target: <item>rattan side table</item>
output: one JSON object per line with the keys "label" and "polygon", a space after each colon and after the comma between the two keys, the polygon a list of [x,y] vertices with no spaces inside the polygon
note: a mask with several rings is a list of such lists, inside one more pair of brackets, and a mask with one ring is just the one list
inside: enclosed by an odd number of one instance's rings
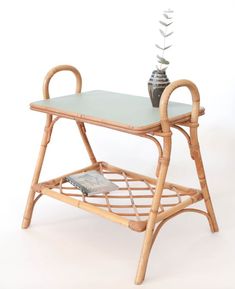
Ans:
{"label": "rattan side table", "polygon": [[[39,154],[30,190],[22,224],[22,228],[29,228],[35,203],[44,195],[90,212],[126,227],[137,232],[145,232],[135,283],[140,285],[144,279],[150,251],[160,229],[168,220],[183,212],[193,212],[202,214],[207,218],[212,232],[217,232],[218,228],[209,193],[202,161],[197,134],[198,124],[198,117],[204,113],[204,109],[200,107],[200,97],[197,87],[190,80],[179,80],[172,83],[165,89],[161,99],[160,108],[153,108],[148,98],[98,90],[81,93],[82,80],[79,71],[71,65],[61,65],[50,70],[45,78],[43,88],[44,100],[31,103],[31,109],[46,114],[46,123]],[[87,137],[85,123],[101,126],[148,139],[155,143],[159,155],[156,170],[156,178],[152,178],[111,165],[103,161],[97,161]],[[44,182],[38,182],[47,146],[50,141],[53,128],[55,124],[60,118],[67,118],[75,121],[77,125],[91,162],[90,166]],[[188,142],[190,155],[195,163],[200,186],[200,188],[190,188],[175,184],[166,181],[167,172],[170,161],[173,131],[182,133]],[[97,170],[118,185],[119,189],[110,193],[91,196],[86,196],[76,188],[68,184],[65,177],[74,173],[85,172],[90,170]],[[49,99],[49,83],[55,73],[66,70],[73,72],[76,78],[76,94]],[[173,102],[168,102],[172,92],[180,87],[187,87],[192,95],[192,105]],[[190,205],[203,200],[205,204],[205,210],[193,208]],[[158,138],[162,139],[162,146],[159,142]]]}

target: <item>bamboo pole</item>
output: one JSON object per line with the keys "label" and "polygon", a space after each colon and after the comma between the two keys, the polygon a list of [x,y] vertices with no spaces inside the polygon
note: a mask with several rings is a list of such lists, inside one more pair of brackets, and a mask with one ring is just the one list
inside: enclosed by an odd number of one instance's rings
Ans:
{"label": "bamboo pole", "polygon": [[160,143],[159,142],[156,138],[152,136],[147,134],[140,135],[143,136],[141,137],[147,138],[153,141],[156,145],[158,149],[158,160],[156,169],[156,173],[155,173],[157,177],[159,176],[160,164],[160,160],[163,156],[162,148]]}
{"label": "bamboo pole", "polygon": [[[52,119],[52,115],[48,112],[46,118],[46,123],[42,140],[38,157],[30,189],[27,201],[25,210],[22,224],[22,228],[25,229],[29,227],[31,220],[34,206],[35,202],[35,190],[32,188],[38,183],[43,163],[46,151],[47,146],[50,141],[50,139],[54,124],[59,118]],[[82,82],[81,76],[78,70],[72,66],[68,65],[61,65],[53,68],[48,72],[44,79],[43,88],[43,99],[49,99],[50,97],[49,90],[49,86],[51,78],[58,72],[67,70],[73,72],[76,78],[76,91],[78,94],[81,90]]]}
{"label": "bamboo pole", "polygon": [[95,214],[114,222],[118,223],[127,227],[129,227],[129,220],[118,215],[114,213],[104,210],[92,205],[93,204],[86,203],[63,194],[60,194],[52,190],[47,188],[43,188],[41,192],[42,194],[46,195],[63,202],[84,210]]}
{"label": "bamboo pole", "polygon": [[172,215],[173,215],[177,212],[180,211],[185,208],[192,204],[197,202],[201,200],[202,200],[203,197],[201,193],[199,191],[197,194],[187,199],[167,210],[158,215],[155,222],[157,223],[167,218]]}
{"label": "bamboo pole", "polygon": [[[198,119],[200,112],[200,95],[198,90],[195,84],[188,80],[181,80],[175,82],[168,86],[164,92],[164,97],[162,98],[160,110],[161,122],[165,129],[169,129],[169,122],[165,121],[164,116],[167,120],[167,110],[169,98],[171,94],[176,88],[184,86],[190,90],[192,98],[193,105],[192,106],[192,111],[190,121],[188,125],[190,129],[190,151],[191,155],[194,160],[199,180],[204,200],[206,208],[211,220],[213,227],[213,232],[218,232],[218,227],[214,211],[209,192],[208,188],[203,164],[200,150],[198,138],[197,131],[199,125],[198,123]],[[189,137],[185,134],[186,138]]]}
{"label": "bamboo pole", "polygon": [[207,218],[210,225],[212,231],[212,222],[210,217],[207,212],[198,209],[192,208],[185,208],[181,210],[180,210],[169,216],[168,217],[163,219],[159,224],[155,230],[153,236],[151,247],[151,249],[153,245],[159,232],[163,225],[171,219],[178,215],[182,213],[189,212],[198,213],[203,215]]}
{"label": "bamboo pole", "polygon": [[192,148],[191,143],[191,139],[189,135],[183,128],[178,125],[173,125],[172,127],[176,129],[182,133],[185,137],[187,141],[189,147],[190,153],[191,158],[193,159],[193,156],[191,146]]}
{"label": "bamboo pole", "polygon": [[135,283],[138,285],[142,283],[145,277],[147,265],[151,249],[152,243],[153,233],[157,217],[161,199],[162,193],[164,187],[170,158],[171,148],[171,132],[169,135],[164,137],[163,144],[163,156],[160,161],[159,175],[156,187],[156,191],[153,197],[152,204],[148,220],[142,249],[139,263],[136,276]]}
{"label": "bamboo pole", "polygon": [[96,163],[97,161],[95,157],[94,153],[92,149],[87,136],[85,127],[84,123],[82,123],[78,121],[76,121],[76,123],[79,129],[80,133],[81,136],[86,149],[92,164]]}
{"label": "bamboo pole", "polygon": [[191,141],[192,153],[194,160],[201,188],[206,208],[211,220],[212,224],[212,232],[218,232],[219,230],[211,199],[206,179],[205,172],[202,159],[198,140],[197,133],[197,127],[196,126],[190,128]]}
{"label": "bamboo pole", "polygon": [[80,93],[81,92],[82,84],[82,80],[80,72],[74,67],[69,65],[60,65],[55,67],[54,67],[51,69],[49,71],[46,75],[44,79],[43,86],[43,95],[44,99],[48,99],[50,98],[49,89],[49,85],[52,78],[55,74],[61,71],[71,71],[74,75],[76,79],[76,87],[75,91],[76,93]]}
{"label": "bamboo pole", "polygon": [[51,115],[47,115],[45,128],[41,144],[37,162],[36,165],[32,181],[30,189],[26,206],[25,210],[22,224],[22,228],[25,229],[29,227],[31,221],[33,210],[34,204],[35,192],[33,188],[34,185],[38,183],[45,155],[48,142],[48,138],[51,132],[50,132],[49,128],[52,121],[52,117]]}
{"label": "bamboo pole", "polygon": [[[194,159],[197,172],[201,188],[203,193],[205,205],[208,213],[212,221],[213,227],[213,232],[217,232],[219,230],[214,211],[210,196],[208,187],[206,179],[205,172],[202,160],[199,143],[198,138],[197,130],[199,125],[198,120],[200,109],[200,95],[198,90],[195,84],[187,80],[183,80],[183,81],[173,84],[172,87],[166,87],[167,93],[168,93],[163,104],[162,111],[163,114],[167,113],[167,107],[170,95],[176,88],[182,86],[186,86],[190,91],[192,96],[193,102],[190,124],[190,131],[191,147],[190,151],[193,158]],[[165,124],[166,126],[169,124]]]}
{"label": "bamboo pole", "polygon": [[[169,122],[168,111],[167,112],[169,99],[173,91],[179,87],[186,87],[190,90],[192,98],[192,110],[190,118],[190,127],[191,149],[191,153],[194,158],[200,182],[208,213],[213,224],[213,229],[214,231],[218,230],[206,182],[199,148],[197,135],[198,117],[201,111],[200,106],[200,98],[198,90],[195,84],[188,80],[178,80],[167,86],[162,95],[160,105],[160,118],[162,133],[156,132],[156,134],[163,137],[163,156],[162,161],[160,164],[159,176],[157,184],[156,191],[152,204],[152,208],[148,220],[145,237],[136,276],[135,283],[140,284],[143,282],[145,275],[149,256],[154,239],[153,230],[154,232],[154,226],[158,217],[158,210],[162,193],[169,163],[171,146],[171,133],[170,126],[173,124]],[[167,212],[166,217],[167,219]]]}

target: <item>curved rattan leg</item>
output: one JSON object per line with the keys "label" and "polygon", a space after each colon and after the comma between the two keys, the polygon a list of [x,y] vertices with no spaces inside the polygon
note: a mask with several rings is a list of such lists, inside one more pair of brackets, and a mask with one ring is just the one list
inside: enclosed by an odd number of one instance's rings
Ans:
{"label": "curved rattan leg", "polygon": [[[35,193],[33,186],[38,183],[39,178],[47,146],[50,141],[52,131],[54,124],[60,117],[56,117],[52,122],[52,115],[47,114],[47,118],[45,128],[38,157],[34,173],[30,191],[28,197],[23,220],[22,224],[22,228],[27,228],[30,224],[32,216],[34,205],[38,198],[35,199]],[[60,65],[51,69],[46,75],[44,79],[43,88],[43,99],[50,99],[49,86],[51,80],[55,74],[61,71],[71,71],[74,75],[76,79],[76,87],[75,92],[80,94],[82,85],[82,79],[79,71],[75,67],[68,65]]]}
{"label": "curved rattan leg", "polygon": [[86,132],[86,129],[84,123],[82,123],[78,121],[76,121],[76,123],[79,129],[81,136],[82,139],[88,154],[92,164],[95,164],[97,161],[95,157],[94,153],[89,142]]}
{"label": "curved rattan leg", "polygon": [[163,156],[163,154],[162,147],[160,143],[155,137],[148,134],[144,134],[139,136],[149,139],[153,141],[157,147],[158,151],[158,160],[156,170],[156,174],[157,178],[159,177],[160,167],[160,161]]}
{"label": "curved rattan leg", "polygon": [[50,139],[52,128],[52,116],[47,114],[47,118],[43,136],[37,161],[32,181],[25,210],[22,224],[22,228],[25,229],[29,227],[31,221],[34,205],[37,199],[37,197],[35,200],[35,195],[36,193],[33,188],[34,185],[38,183],[39,178],[46,150],[48,144]]}
{"label": "curved rattan leg", "polygon": [[170,124],[169,122],[167,109],[170,96],[174,90],[180,87],[186,87],[190,90],[193,104],[192,105],[192,110],[190,122],[188,124],[190,128],[191,150],[191,155],[195,162],[197,172],[203,194],[204,199],[207,211],[212,221],[213,227],[213,232],[218,231],[218,227],[211,200],[207,184],[201,155],[199,145],[197,133],[198,123],[198,119],[200,107],[200,95],[198,90],[195,84],[188,80],[180,80],[172,83],[166,87],[161,98],[160,107],[160,112],[161,124],[163,132],[168,132],[170,128]]}
{"label": "curved rattan leg", "polygon": [[203,163],[202,159],[199,145],[197,135],[197,128],[195,127],[191,127],[190,130],[191,138],[191,142],[192,146],[191,149],[195,163],[198,176],[200,184],[204,199],[205,204],[208,214],[210,217],[212,223],[211,230],[213,232],[218,232],[219,230],[214,211],[209,192],[205,174]]}
{"label": "curved rattan leg", "polygon": [[173,125],[173,128],[178,129],[186,138],[188,142],[190,150],[190,153],[192,158],[195,162],[197,172],[200,184],[202,190],[205,203],[208,214],[208,219],[211,231],[213,232],[217,232],[219,230],[213,208],[206,180],[205,173],[204,169],[198,140],[197,131],[198,124],[196,123],[187,123],[190,128],[190,137],[188,134],[184,129],[177,125]]}
{"label": "curved rattan leg", "polygon": [[153,198],[151,209],[148,220],[145,235],[139,263],[136,276],[135,283],[137,285],[142,283],[145,277],[147,266],[148,261],[152,245],[153,239],[153,234],[155,226],[157,216],[160,204],[162,193],[164,186],[168,168],[169,164],[171,149],[171,132],[167,133],[169,134],[165,134],[163,144],[163,156],[160,160],[159,176],[157,180],[156,190],[155,194]]}
{"label": "curved rattan leg", "polygon": [[184,209],[181,209],[183,210],[179,211],[168,217],[159,223],[154,232],[153,235],[151,247],[151,249],[155,241],[157,236],[158,236],[159,232],[165,223],[174,217],[182,213],[188,212],[192,212],[201,214],[205,216],[206,216],[207,219],[209,223],[211,230],[213,230],[213,224],[212,220],[210,216],[207,212],[198,209],[192,208],[188,208]]}

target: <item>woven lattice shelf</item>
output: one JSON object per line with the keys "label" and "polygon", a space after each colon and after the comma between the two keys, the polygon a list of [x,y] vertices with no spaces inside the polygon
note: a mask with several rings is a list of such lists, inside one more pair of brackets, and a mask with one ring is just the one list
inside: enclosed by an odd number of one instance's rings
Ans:
{"label": "woven lattice shelf", "polygon": [[[153,195],[155,194],[155,189],[157,180],[149,177],[138,174],[112,166],[104,162],[97,162],[97,163],[84,169],[68,174],[52,180],[35,185],[34,189],[39,193],[52,196],[68,203],[74,204],[91,212],[92,208],[98,212],[108,213],[108,215],[113,214],[117,216],[117,221],[125,218],[129,222],[128,226],[137,231],[141,231],[145,230],[148,216],[151,208]],[[158,213],[157,221],[163,220],[165,218],[187,206],[202,199],[202,193],[198,190],[184,187],[166,182],[164,188]],[[84,195],[81,191],[67,182],[65,177],[71,174],[88,171],[94,169],[102,173],[107,178],[114,183],[118,185],[119,189],[111,192],[89,196]]]}

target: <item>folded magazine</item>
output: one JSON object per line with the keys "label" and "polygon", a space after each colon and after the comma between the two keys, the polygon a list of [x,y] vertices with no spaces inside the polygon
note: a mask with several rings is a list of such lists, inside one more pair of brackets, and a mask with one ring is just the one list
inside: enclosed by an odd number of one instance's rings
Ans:
{"label": "folded magazine", "polygon": [[94,171],[90,171],[82,173],[71,175],[66,177],[66,180],[74,186],[81,190],[82,193],[86,195],[90,195],[103,193],[107,193],[118,189],[118,186],[103,176],[100,172],[93,170]]}

